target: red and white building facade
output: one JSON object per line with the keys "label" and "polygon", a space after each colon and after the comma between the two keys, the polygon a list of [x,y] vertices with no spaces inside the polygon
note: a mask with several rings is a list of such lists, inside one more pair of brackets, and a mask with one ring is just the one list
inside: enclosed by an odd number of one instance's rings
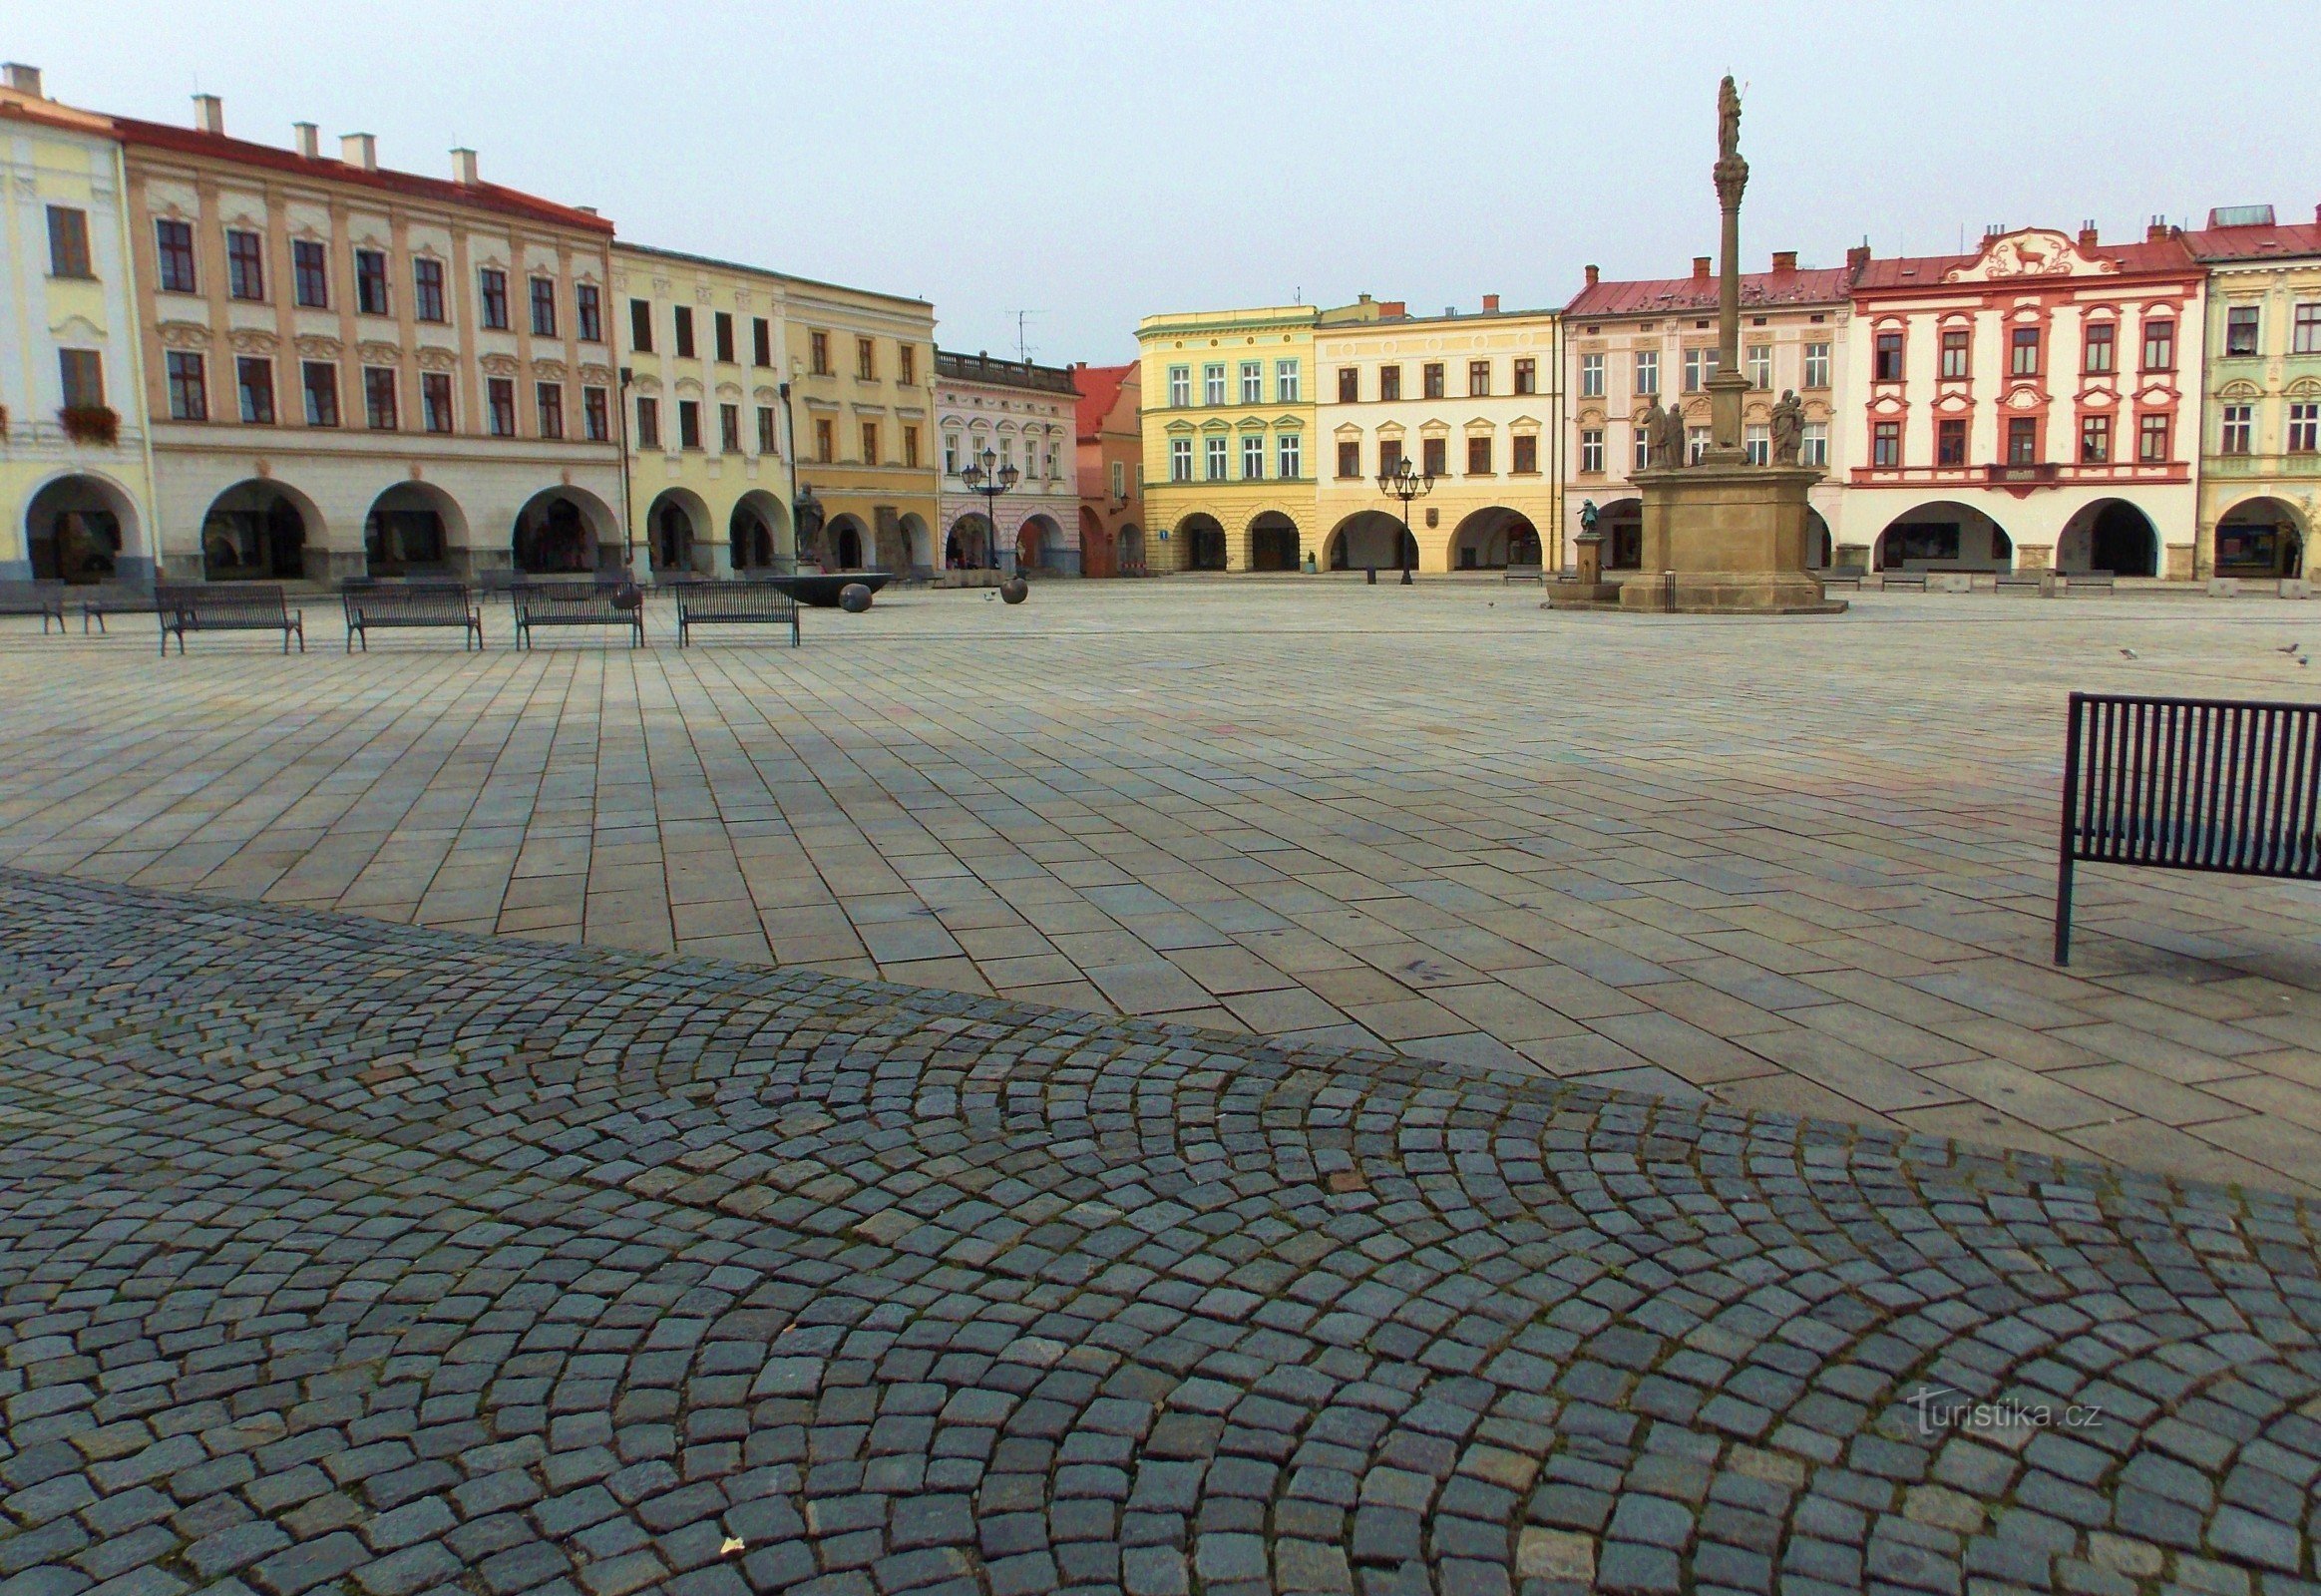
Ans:
{"label": "red and white building facade", "polygon": [[1971,255],[1870,258],[1855,266],[1844,384],[1854,436],[1842,451],[1848,500],[1837,562],[1882,571],[2055,570],[2187,579],[2193,576],[2200,444],[2204,272],[2179,230],[2154,224],[2141,241],[2104,244],[2091,225],[2073,235],[2043,227],[1991,232]]}

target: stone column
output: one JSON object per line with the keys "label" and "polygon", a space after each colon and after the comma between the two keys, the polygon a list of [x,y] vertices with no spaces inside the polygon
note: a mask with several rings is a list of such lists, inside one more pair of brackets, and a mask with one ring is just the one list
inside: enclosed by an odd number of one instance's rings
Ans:
{"label": "stone column", "polygon": [[1711,440],[1703,463],[1734,464],[1743,461],[1743,406],[1748,383],[1740,365],[1740,208],[1748,174],[1747,163],[1737,152],[1722,156],[1713,170],[1722,211],[1718,372],[1708,382],[1711,400]]}

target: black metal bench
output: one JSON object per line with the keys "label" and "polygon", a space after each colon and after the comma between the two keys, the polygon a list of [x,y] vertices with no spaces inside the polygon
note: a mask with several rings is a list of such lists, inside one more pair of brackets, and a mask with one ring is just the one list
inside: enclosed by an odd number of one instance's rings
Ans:
{"label": "black metal bench", "polygon": [[599,583],[572,583],[568,584],[514,584],[510,589],[517,646],[521,649],[530,648],[534,626],[617,625],[630,629],[632,647],[644,645],[642,595],[634,586]]}
{"label": "black metal bench", "polygon": [[2044,590],[2045,580],[2042,574],[2037,572],[2021,573],[2002,572],[1996,575],[1994,587],[1996,592],[2023,591],[2040,592]]}
{"label": "black metal bench", "polygon": [[2079,861],[2274,878],[2321,881],[2321,705],[2077,693],[2070,697],[2055,931],[2055,964],[2068,965],[2075,863]]}
{"label": "black metal bench", "polygon": [[155,587],[154,605],[161,631],[161,652],[166,656],[169,640],[175,634],[183,656],[188,631],[278,630],[282,635],[282,652],[288,654],[291,637],[295,634],[301,654],[304,650],[302,612],[287,606],[284,590],[276,584],[217,583],[197,585]]}
{"label": "black metal bench", "polygon": [[432,583],[387,586],[349,585],[341,592],[347,631],[347,652],[353,652],[358,636],[366,653],[370,628],[462,627],[464,645],[480,650],[485,646],[481,615],[464,585]]}
{"label": "black metal bench", "polygon": [[1545,583],[1545,571],[1543,565],[1523,565],[1511,564],[1502,569],[1502,583]]}
{"label": "black metal bench", "polygon": [[1820,577],[1824,589],[1840,587],[1855,591],[1859,590],[1863,579],[1867,574],[1864,568],[1857,566],[1830,566],[1821,570]]}
{"label": "black metal bench", "polygon": [[142,584],[120,583],[102,583],[77,591],[85,634],[107,632],[106,616],[114,614],[150,614],[156,611],[155,588]]}
{"label": "black metal bench", "polygon": [[0,582],[0,615],[39,615],[42,620],[44,637],[48,632],[52,617],[60,634],[65,630],[64,597],[65,586],[61,581],[33,580]]}
{"label": "black metal bench", "polygon": [[1927,587],[1927,574],[1923,572],[1900,572],[1884,574],[1880,579],[1882,591],[1906,591],[1925,592]]}
{"label": "black metal bench", "polygon": [[681,647],[689,644],[691,628],[697,624],[787,624],[793,648],[801,642],[799,606],[795,598],[783,588],[769,583],[724,582],[720,583],[690,583],[677,586],[674,594],[677,610],[678,641]]}
{"label": "black metal bench", "polygon": [[2112,594],[2116,587],[2116,574],[2107,571],[2076,574],[2068,573],[2063,574],[2067,592],[2086,590]]}

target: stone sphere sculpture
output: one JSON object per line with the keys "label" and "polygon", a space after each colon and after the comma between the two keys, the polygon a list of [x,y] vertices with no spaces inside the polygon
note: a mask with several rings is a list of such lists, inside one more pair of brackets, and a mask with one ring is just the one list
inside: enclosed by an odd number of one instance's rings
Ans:
{"label": "stone sphere sculpture", "polygon": [[850,613],[861,613],[869,609],[873,602],[873,591],[862,583],[851,583],[844,588],[839,597],[839,602],[842,609]]}
{"label": "stone sphere sculpture", "polygon": [[999,594],[1004,602],[1011,605],[1023,602],[1028,596],[1029,590],[1027,583],[1018,576],[1007,580],[999,586]]}

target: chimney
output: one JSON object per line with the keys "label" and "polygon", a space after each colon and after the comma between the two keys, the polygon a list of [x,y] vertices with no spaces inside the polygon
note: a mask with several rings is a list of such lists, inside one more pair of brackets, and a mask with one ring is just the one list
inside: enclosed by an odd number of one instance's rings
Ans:
{"label": "chimney", "polygon": [[1600,279],[1600,269],[1598,265],[1592,263],[1585,266],[1585,286],[1592,287],[1599,285]]}
{"label": "chimney", "polygon": [[1712,258],[1708,256],[1696,256],[1693,260],[1693,279],[1698,280],[1708,280],[1712,274]]}
{"label": "chimney", "polygon": [[454,182],[466,186],[476,186],[480,181],[477,151],[463,147],[451,150]]}
{"label": "chimney", "polygon": [[209,134],[221,136],[225,133],[221,97],[208,94],[197,94],[193,97],[194,109],[194,125],[197,130]]}
{"label": "chimney", "polygon": [[33,98],[44,98],[41,69],[35,66],[18,63],[7,63],[0,67],[0,74],[4,74],[5,86],[9,89]]}
{"label": "chimney", "polygon": [[2099,230],[2096,222],[2092,218],[2083,221],[2078,233],[2077,246],[2082,253],[2093,252],[2099,248]]}
{"label": "chimney", "polygon": [[1358,295],[1357,303],[1367,304],[1372,302],[1372,294],[1363,292]]}
{"label": "chimney", "polygon": [[1856,277],[1867,265],[1872,257],[1870,247],[1866,244],[1849,247],[1846,256],[1846,263],[1849,275]]}
{"label": "chimney", "polygon": [[342,135],[341,142],[342,153],[341,160],[346,164],[365,171],[377,171],[376,137],[366,133]]}
{"label": "chimney", "polygon": [[1772,271],[1776,273],[1794,273],[1797,269],[1797,250],[1781,250],[1772,252]]}
{"label": "chimney", "polygon": [[1484,314],[1497,314],[1500,309],[1500,295],[1495,293],[1482,295],[1482,309]]}
{"label": "chimney", "polygon": [[596,215],[599,213],[597,207],[593,205],[578,205],[574,207],[580,212],[590,215]]}
{"label": "chimney", "polygon": [[1406,301],[1382,301],[1379,306],[1379,312],[1382,317],[1402,317],[1406,315]]}
{"label": "chimney", "polygon": [[293,124],[296,149],[301,157],[310,160],[320,160],[318,126],[309,122],[299,122]]}
{"label": "chimney", "polygon": [[2168,227],[2164,215],[2154,215],[2147,226],[2146,239],[2149,243],[2163,241],[2168,237]]}

